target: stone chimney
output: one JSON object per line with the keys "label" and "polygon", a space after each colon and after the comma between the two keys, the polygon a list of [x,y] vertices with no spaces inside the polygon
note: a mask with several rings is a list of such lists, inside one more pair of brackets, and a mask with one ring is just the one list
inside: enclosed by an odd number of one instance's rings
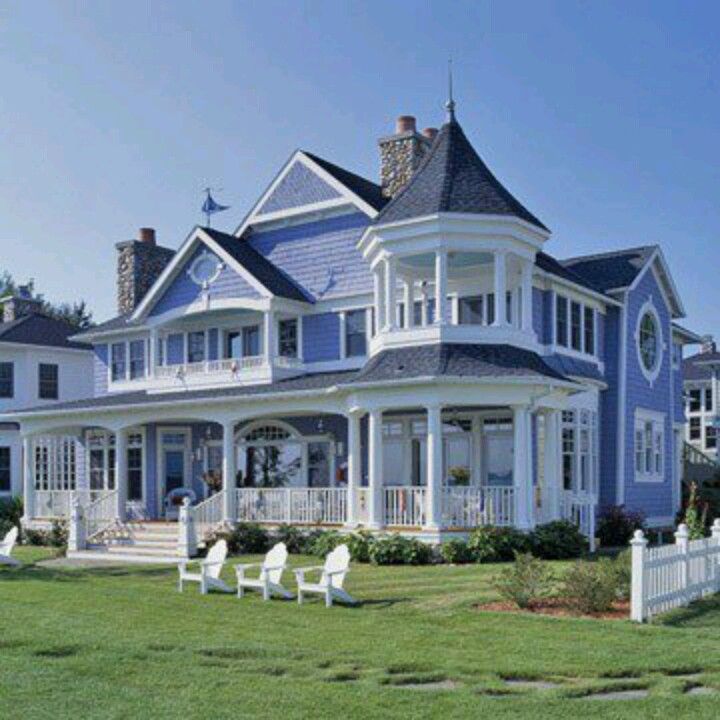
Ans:
{"label": "stone chimney", "polygon": [[704,335],[701,339],[701,351],[703,354],[708,353],[716,353],[716,344],[712,335]]}
{"label": "stone chimney", "polygon": [[157,245],[155,230],[151,228],[140,228],[137,239],[120,242],[115,245],[118,251],[117,274],[117,306],[119,315],[125,315],[131,313],[140,303],[151,287],[175,254],[174,250]]}
{"label": "stone chimney", "polygon": [[19,319],[21,317],[42,311],[42,301],[33,298],[29,286],[25,285],[18,287],[17,292],[0,299],[0,303],[2,303],[2,321],[6,323]]}
{"label": "stone chimney", "polygon": [[437,130],[430,128],[424,130],[422,135],[417,132],[415,116],[402,115],[396,121],[395,134],[380,139],[379,143],[381,158],[381,183],[383,196],[393,197],[408,184],[412,176],[429,149],[431,145]]}

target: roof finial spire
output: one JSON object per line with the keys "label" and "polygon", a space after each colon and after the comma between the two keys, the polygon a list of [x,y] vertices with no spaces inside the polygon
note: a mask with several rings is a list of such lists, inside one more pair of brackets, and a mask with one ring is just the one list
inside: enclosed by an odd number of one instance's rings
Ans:
{"label": "roof finial spire", "polygon": [[453,87],[452,64],[452,57],[448,61],[448,99],[446,103],[447,117],[448,122],[455,122],[455,102],[453,98]]}

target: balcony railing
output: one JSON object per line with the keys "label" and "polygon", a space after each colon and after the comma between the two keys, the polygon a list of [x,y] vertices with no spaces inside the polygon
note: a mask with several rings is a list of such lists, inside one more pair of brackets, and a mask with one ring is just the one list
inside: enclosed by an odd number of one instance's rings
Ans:
{"label": "balcony railing", "polygon": [[514,489],[510,487],[444,487],[442,515],[444,526],[456,528],[469,528],[483,525],[504,526],[511,526],[514,522]]}
{"label": "balcony railing", "polygon": [[158,366],[155,370],[156,378],[173,378],[192,377],[200,375],[237,374],[247,370],[262,367],[265,363],[265,356],[250,356],[245,358],[213,360],[198,362]]}

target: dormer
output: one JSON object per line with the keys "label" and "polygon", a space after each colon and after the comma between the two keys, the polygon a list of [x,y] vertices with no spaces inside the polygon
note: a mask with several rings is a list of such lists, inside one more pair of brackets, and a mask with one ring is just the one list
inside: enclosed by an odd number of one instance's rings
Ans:
{"label": "dormer", "polygon": [[475,151],[454,116],[452,105],[448,121],[440,130],[409,183],[381,210],[358,244],[373,273],[375,330],[370,350],[371,355],[391,347],[443,342],[497,344],[510,344],[533,349],[538,345],[533,326],[533,270],[536,256],[550,235],[549,230],[501,185]]}

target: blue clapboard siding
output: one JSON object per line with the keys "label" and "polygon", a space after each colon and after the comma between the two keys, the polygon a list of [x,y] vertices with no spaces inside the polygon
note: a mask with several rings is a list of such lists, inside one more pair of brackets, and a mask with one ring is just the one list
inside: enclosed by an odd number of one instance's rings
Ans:
{"label": "blue clapboard siding", "polygon": [[305,362],[316,362],[340,359],[340,324],[339,315],[332,313],[324,313],[315,315],[306,316],[302,319],[303,325],[303,354]]}
{"label": "blue clapboard siding", "polygon": [[[671,384],[670,380],[671,354],[666,348],[663,353],[660,372],[655,382],[651,384],[642,374],[635,336],[639,314],[644,303],[651,298],[660,318],[662,329],[662,343],[670,343],[670,314],[652,271],[647,271],[629,296],[627,304],[628,320],[626,332],[626,344],[627,383],[625,397],[625,503],[630,509],[642,511],[647,517],[665,517],[673,515],[672,496],[672,420],[674,415],[671,400]],[[636,482],[634,470],[634,434],[635,412],[637,408],[665,413],[664,441],[665,445],[664,462],[664,482],[658,483]]]}
{"label": "blue clapboard siding", "polygon": [[674,421],[677,423],[686,423],[685,410],[685,405],[683,401],[683,385],[682,362],[682,347],[678,345],[673,345],[673,350],[675,357],[675,361],[677,368],[673,369],[673,391]]}
{"label": "blue clapboard siding", "polygon": [[[192,254],[187,262],[178,272],[175,278],[156,303],[151,312],[151,316],[156,316],[166,312],[192,304],[201,297],[202,288],[191,279],[187,271],[197,257],[208,249],[201,245]],[[209,294],[211,298],[251,298],[256,299],[261,297],[260,293],[234,270],[226,265],[218,276],[210,285]]]}
{"label": "blue clapboard siding", "polygon": [[269,213],[302,206],[340,197],[338,192],[321,179],[301,162],[296,161],[289,170],[287,174],[261,207],[260,213]]}
{"label": "blue clapboard siding", "polygon": [[94,396],[100,396],[107,394],[108,388],[108,346],[104,344],[94,346],[94,365],[93,369],[94,379]]}
{"label": "blue clapboard siding", "polygon": [[295,226],[251,234],[246,241],[288,275],[313,298],[320,299],[358,293],[372,292],[372,276],[368,265],[363,259],[356,246],[369,222],[362,212],[345,215]]}
{"label": "blue clapboard siding", "polygon": [[600,450],[600,507],[618,504],[623,501],[616,497],[617,464],[617,435],[619,391],[619,357],[621,322],[621,314],[618,308],[613,307],[608,309],[604,324],[603,349],[605,360],[605,378],[608,388],[600,393],[600,415],[599,422]]}

